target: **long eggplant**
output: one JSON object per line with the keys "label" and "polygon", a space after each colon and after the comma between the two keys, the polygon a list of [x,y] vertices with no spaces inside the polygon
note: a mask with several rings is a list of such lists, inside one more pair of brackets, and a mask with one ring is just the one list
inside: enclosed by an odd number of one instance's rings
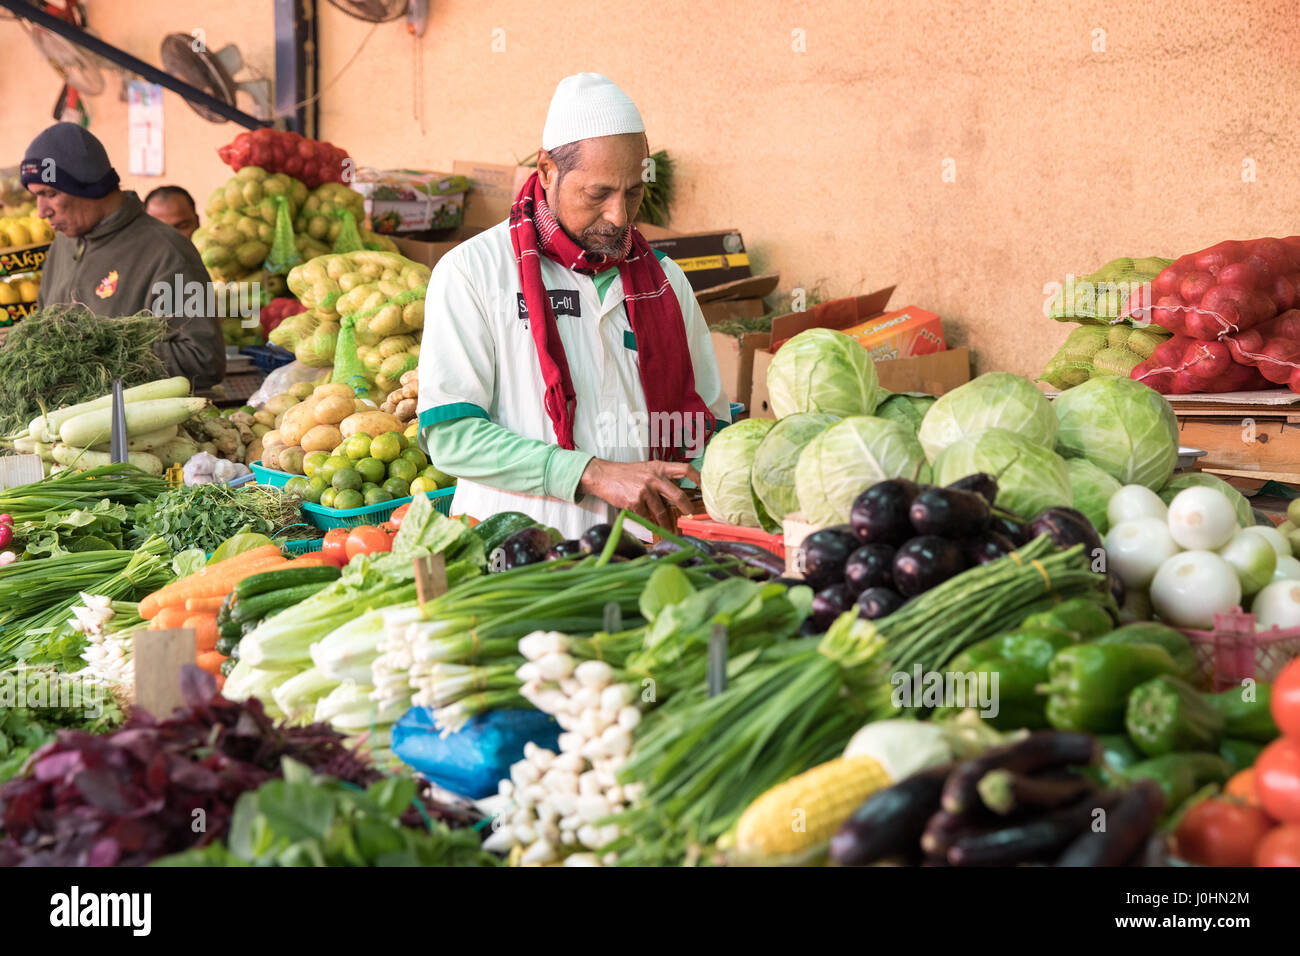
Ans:
{"label": "long eggplant", "polygon": [[866,800],[841,827],[830,841],[829,854],[831,862],[845,866],[862,866],[890,857],[910,855],[915,853],[928,820],[937,811],[945,780],[953,765],[947,764],[912,774],[896,784],[878,791]]}
{"label": "long eggplant", "polygon": [[985,806],[994,813],[1004,816],[1018,810],[1034,808],[1049,809],[1076,801],[1092,790],[1094,786],[1090,780],[1073,773],[1051,772],[1036,776],[1023,775],[1006,769],[998,769],[985,774],[977,784],[977,790]]}
{"label": "long eggplant", "polygon": [[987,818],[978,820],[978,814],[962,815],[953,814],[940,810],[929,819],[920,839],[921,848],[927,858],[941,858],[946,860],[948,852],[958,840],[989,833],[997,829],[999,824],[989,822]]}
{"label": "long eggplant", "polygon": [[1022,774],[1031,774],[1041,770],[1072,766],[1084,766],[1096,763],[1100,755],[1100,745],[1096,738],[1088,734],[1046,730],[1033,732],[1017,743],[993,749],[960,765],[947,780],[942,799],[943,809],[958,815],[981,801],[977,787],[981,779],[990,771],[1003,769]]}
{"label": "long eggplant", "polygon": [[1095,810],[1111,804],[1116,795],[1111,791],[1100,795],[1090,795],[1076,802],[1018,824],[998,830],[961,837],[954,841],[947,854],[948,862],[955,866],[1001,866],[1037,860],[1058,853],[1091,824]]}
{"label": "long eggplant", "polygon": [[1087,828],[1068,846],[1055,864],[1062,867],[1108,867],[1121,865],[1141,852],[1157,823],[1164,808],[1164,794],[1158,784],[1151,780],[1139,780],[1116,800],[1113,806],[1107,809],[1106,828],[1099,833]]}
{"label": "long eggplant", "polygon": [[714,555],[718,557],[733,557],[748,566],[764,573],[767,578],[782,576],[785,571],[785,561],[773,553],[759,546],[742,542],[722,541],[713,541],[712,546]]}

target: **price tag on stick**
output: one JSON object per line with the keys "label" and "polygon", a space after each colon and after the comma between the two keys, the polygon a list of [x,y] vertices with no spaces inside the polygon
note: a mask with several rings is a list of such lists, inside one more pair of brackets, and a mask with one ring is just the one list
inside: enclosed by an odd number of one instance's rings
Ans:
{"label": "price tag on stick", "polygon": [[414,567],[418,601],[423,606],[445,593],[448,589],[445,560],[442,554],[421,556],[414,560]]}
{"label": "price tag on stick", "polygon": [[137,706],[159,719],[167,717],[177,708],[186,704],[181,691],[180,674],[182,666],[197,663],[196,632],[188,627],[137,632],[133,639],[134,701]]}
{"label": "price tag on stick", "polygon": [[622,614],[620,605],[616,602],[612,601],[606,604],[604,608],[604,615],[603,628],[605,633],[610,634],[617,633],[622,630]]}
{"label": "price tag on stick", "polygon": [[710,697],[718,696],[726,690],[727,682],[727,667],[728,659],[727,630],[724,625],[716,624],[712,629],[708,644],[707,669],[707,688]]}

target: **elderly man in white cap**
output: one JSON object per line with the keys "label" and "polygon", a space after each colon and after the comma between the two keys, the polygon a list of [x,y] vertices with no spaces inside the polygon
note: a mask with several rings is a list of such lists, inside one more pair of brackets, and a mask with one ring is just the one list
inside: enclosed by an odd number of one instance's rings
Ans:
{"label": "elderly man in white cap", "polygon": [[549,106],[537,168],[516,198],[509,219],[461,244],[439,261],[429,282],[420,370],[419,425],[423,444],[437,468],[459,478],[453,511],[478,518],[518,510],[572,539],[626,507],[663,526],[690,505],[678,482],[700,478],[689,462],[701,455],[705,440],[730,419],[705,320],[681,268],[653,252],[633,224],[643,195],[647,142],[641,117],[626,94],[602,74],[584,73],[562,79]]}

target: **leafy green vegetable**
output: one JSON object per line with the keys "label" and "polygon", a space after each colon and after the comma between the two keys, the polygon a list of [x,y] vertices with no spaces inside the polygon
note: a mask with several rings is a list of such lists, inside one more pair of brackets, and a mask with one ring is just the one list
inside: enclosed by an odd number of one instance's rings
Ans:
{"label": "leafy green vegetable", "polygon": [[202,570],[207,565],[207,557],[204,551],[192,548],[178,554],[173,558],[172,565],[173,571],[178,578],[188,576]]}
{"label": "leafy green vegetable", "polygon": [[873,413],[877,417],[898,422],[910,428],[914,433],[918,432],[924,417],[937,400],[935,396],[922,393],[894,393],[884,398]]}
{"label": "leafy green vegetable", "polygon": [[123,546],[123,526],[128,522],[128,511],[124,505],[103,499],[89,508],[48,514],[41,520],[23,522],[15,527],[15,538],[25,544],[24,558],[30,559],[91,550],[120,550]]}
{"label": "leafy green vegetable", "polygon": [[778,421],[761,441],[754,455],[751,473],[751,481],[755,495],[775,524],[800,507],[795,486],[795,471],[798,459],[804,448],[820,433],[840,420],[837,416],[810,412],[791,415]]}
{"label": "leafy green vegetable", "polygon": [[944,449],[955,442],[986,429],[994,428],[1013,433],[1050,450],[1056,446],[1059,424],[1048,399],[1028,380],[1007,372],[992,372],[980,376],[940,397],[927,412],[918,432],[918,438],[932,464]]}
{"label": "leafy green vegetable", "polygon": [[871,485],[885,479],[899,477],[923,481],[929,481],[929,469],[920,445],[907,427],[895,422],[869,416],[853,416],[831,426],[816,436],[800,454],[795,471],[795,484],[801,512],[805,520],[819,527],[847,522],[854,499]]}
{"label": "leafy green vegetable", "polygon": [[851,337],[840,332],[824,328],[813,328],[797,334],[779,348],[770,365],[767,380],[772,411],[779,418],[798,412],[821,412],[841,417],[871,415],[880,399],[878,377],[870,353]]}
{"label": "leafy green vegetable", "polygon": [[[79,707],[52,706],[54,702],[47,700],[39,707],[14,707],[17,696],[17,680],[24,680],[31,689],[33,681],[43,681],[50,694],[59,694],[60,701],[72,699],[62,688],[68,678],[52,670],[25,669],[0,673],[0,784],[17,775],[30,755],[54,738],[59,729],[77,729],[92,732],[105,732],[120,723],[123,718],[122,710],[107,689],[103,689],[103,696],[94,702],[87,700]],[[12,692],[14,700],[8,698]]]}
{"label": "leafy green vegetable", "polygon": [[984,473],[996,477],[998,485],[997,505],[1024,519],[1032,518],[1046,508],[1060,506],[1071,507],[1074,498],[1065,461],[1046,446],[1018,434],[995,428],[991,428],[953,442],[941,452],[934,463],[934,479],[937,484],[947,485],[969,475]]}
{"label": "leafy green vegetable", "polygon": [[282,779],[267,781],[256,790],[242,793],[235,806],[227,841],[156,860],[152,866],[497,866],[499,860],[481,849],[479,838],[472,829],[453,830],[432,820],[422,829],[402,825],[400,818],[416,799],[417,785],[411,778],[389,777],[362,790],[330,776],[313,776],[308,768],[285,757]]}
{"label": "leafy green vegetable", "polygon": [[215,563],[248,551],[274,543],[270,538],[263,534],[251,533],[241,528],[241,531],[230,537],[215,549],[208,563]]}
{"label": "leafy green vegetable", "polygon": [[1085,515],[1102,536],[1109,531],[1108,504],[1110,497],[1122,487],[1119,481],[1086,459],[1079,458],[1066,460],[1067,469],[1074,500],[1073,507]]}
{"label": "leafy green vegetable", "polygon": [[176,553],[193,547],[208,552],[214,551],[232,536],[249,534],[272,536],[286,532],[290,538],[311,535],[311,530],[302,525],[301,498],[261,485],[232,490],[226,484],[206,484],[169,489],[154,501],[135,506],[133,539],[138,541],[155,534],[161,536]]}
{"label": "leafy green vegetable", "polygon": [[1178,454],[1178,429],[1176,417],[1168,400],[1147,386],[1126,378],[1098,377],[1061,393],[1054,401],[1055,414],[1059,421],[1059,452],[1067,458],[1085,457],[1124,484],[1140,484],[1156,490],[1168,482],[1176,466]]}

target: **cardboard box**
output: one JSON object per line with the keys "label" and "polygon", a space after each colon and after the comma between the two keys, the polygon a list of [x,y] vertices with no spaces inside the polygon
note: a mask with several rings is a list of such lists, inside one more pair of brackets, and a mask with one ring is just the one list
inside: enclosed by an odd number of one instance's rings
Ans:
{"label": "cardboard box", "polygon": [[467,176],[471,184],[465,200],[464,227],[486,229],[508,218],[511,206],[523,185],[535,170],[531,167],[460,160],[455,160],[452,165],[452,173]]}
{"label": "cardboard box", "polygon": [[843,331],[857,339],[876,361],[900,359],[942,351],[946,346],[941,320],[938,315],[909,305],[906,309],[891,312]]}
{"label": "cardboard box", "polygon": [[371,167],[361,167],[351,185],[353,190],[362,195],[367,227],[378,233],[419,232],[427,230],[459,228],[462,224],[465,194],[469,187],[468,179],[462,175],[413,170],[377,170]]}
{"label": "cardboard box", "polygon": [[0,277],[39,271],[42,267],[51,245],[50,241],[21,247],[7,247],[0,250]]}
{"label": "cardboard box", "polygon": [[[893,392],[921,392],[934,395],[940,395],[970,381],[970,363],[969,350],[963,347],[908,358],[875,362],[881,386]],[[751,381],[750,417],[774,418],[767,389],[767,372],[773,356],[770,351],[759,349],[753,353]]]}
{"label": "cardboard box", "polygon": [[767,312],[762,298],[746,298],[700,302],[702,312],[706,321],[710,326],[723,322],[739,319],[759,318]]}
{"label": "cardboard box", "polygon": [[393,239],[402,255],[414,261],[422,263],[432,269],[443,256],[458,244],[484,230],[478,228],[462,227],[445,240],[430,242],[395,235]]}
{"label": "cardboard box", "polygon": [[766,347],[770,340],[768,333],[749,333],[739,337],[713,332],[711,336],[721,380],[729,401],[749,405],[751,400],[754,357],[757,350]]}
{"label": "cardboard box", "polygon": [[683,270],[695,291],[710,290],[717,286],[751,277],[750,261],[740,232],[733,229],[719,232],[693,233],[648,240],[651,247],[673,259]]}

